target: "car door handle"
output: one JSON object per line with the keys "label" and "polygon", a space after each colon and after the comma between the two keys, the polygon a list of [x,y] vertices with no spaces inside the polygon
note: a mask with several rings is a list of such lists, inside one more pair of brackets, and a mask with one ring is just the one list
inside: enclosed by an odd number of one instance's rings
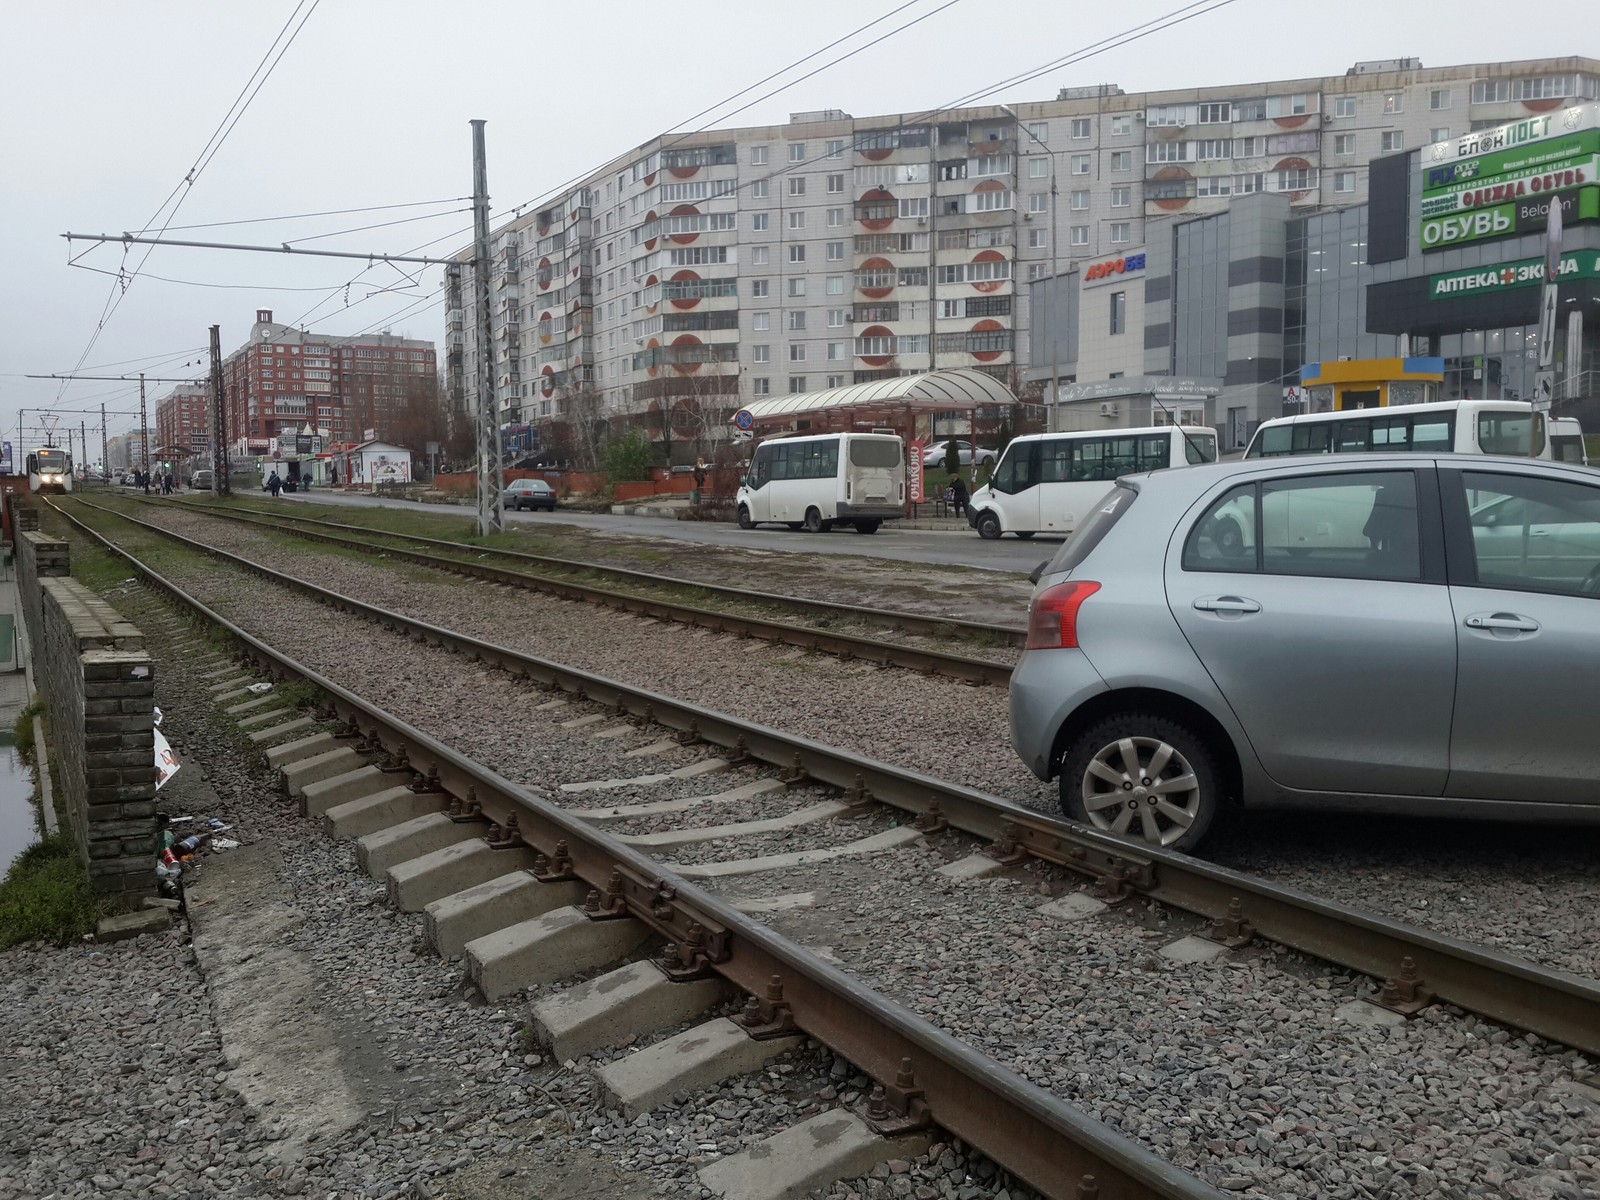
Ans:
{"label": "car door handle", "polygon": [[1223,595],[1198,598],[1192,603],[1195,609],[1201,611],[1238,614],[1247,614],[1261,612],[1261,605],[1253,600],[1233,595]]}
{"label": "car door handle", "polygon": [[1541,626],[1535,620],[1512,613],[1499,612],[1491,614],[1474,614],[1467,617],[1464,623],[1468,628],[1480,630],[1526,632],[1536,632]]}

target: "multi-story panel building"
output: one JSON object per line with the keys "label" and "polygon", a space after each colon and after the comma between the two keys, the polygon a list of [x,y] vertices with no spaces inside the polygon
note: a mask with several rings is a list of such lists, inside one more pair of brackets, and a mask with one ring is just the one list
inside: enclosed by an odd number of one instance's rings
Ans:
{"label": "multi-story panel building", "polygon": [[234,443],[263,442],[282,433],[298,432],[308,425],[332,441],[354,442],[372,437],[394,439],[408,407],[439,405],[435,343],[383,333],[338,338],[309,332],[273,322],[271,310],[258,310],[249,342],[228,356],[223,364],[225,398],[229,416],[229,436]]}
{"label": "multi-story panel building", "polygon": [[203,457],[211,452],[211,408],[209,388],[203,384],[181,384],[156,402],[154,415],[153,446],[164,453],[179,452]]}
{"label": "multi-story panel building", "polygon": [[[678,437],[694,435],[749,399],[944,367],[972,367],[998,375],[1017,389],[1050,377],[1083,378],[1076,366],[1029,352],[1030,291],[1016,284],[1170,245],[1172,224],[1227,211],[1237,196],[1275,194],[1294,216],[1366,203],[1368,160],[1600,93],[1600,60],[1564,58],[1426,69],[1410,58],[1358,64],[1339,76],[1132,94],[1110,85],[1062,91],[1053,101],[857,119],[836,110],[795,114],[787,125],[720,130],[657,139],[609,162],[549,207],[517,218],[494,233],[490,304],[496,393],[502,425],[674,411]],[[1133,291],[1094,289],[1074,352],[1107,376],[1137,371],[1149,338],[1141,283]],[[470,268],[450,283],[447,318],[448,388],[463,400],[474,395],[478,336]],[[1242,371],[1219,345],[1223,379]]]}

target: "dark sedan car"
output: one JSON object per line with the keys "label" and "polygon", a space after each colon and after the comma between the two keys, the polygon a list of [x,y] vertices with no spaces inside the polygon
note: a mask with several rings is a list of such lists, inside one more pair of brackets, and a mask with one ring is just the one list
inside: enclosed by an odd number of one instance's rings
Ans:
{"label": "dark sedan car", "polygon": [[553,512],[557,502],[555,492],[548,483],[537,479],[518,479],[507,485],[504,492],[504,502],[506,507],[521,510],[527,508],[535,510],[542,509]]}

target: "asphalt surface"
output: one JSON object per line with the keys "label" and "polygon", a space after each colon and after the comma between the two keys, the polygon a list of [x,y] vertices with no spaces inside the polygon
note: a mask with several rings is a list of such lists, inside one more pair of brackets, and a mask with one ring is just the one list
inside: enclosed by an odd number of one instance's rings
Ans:
{"label": "asphalt surface", "polygon": [[[796,553],[847,555],[932,564],[943,564],[1025,574],[1053,555],[1063,539],[1040,536],[1025,542],[1012,536],[985,542],[971,529],[921,530],[898,528],[894,522],[885,523],[875,535],[865,536],[845,528],[824,534],[810,534],[769,525],[745,532],[733,524],[674,520],[663,517],[620,515],[559,509],[555,512],[506,511],[507,523],[566,524],[594,531],[699,544]],[[313,506],[394,508],[432,513],[451,512],[469,513],[471,509],[315,489],[309,493],[282,494],[278,502]]]}

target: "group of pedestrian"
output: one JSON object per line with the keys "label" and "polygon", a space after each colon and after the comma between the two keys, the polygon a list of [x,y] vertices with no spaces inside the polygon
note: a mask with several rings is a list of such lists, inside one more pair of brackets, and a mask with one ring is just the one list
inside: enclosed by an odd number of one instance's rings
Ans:
{"label": "group of pedestrian", "polygon": [[171,495],[174,490],[174,479],[171,471],[159,471],[152,475],[148,470],[140,470],[135,472],[135,485],[141,487],[145,495],[150,495],[151,486],[155,486],[161,495]]}

